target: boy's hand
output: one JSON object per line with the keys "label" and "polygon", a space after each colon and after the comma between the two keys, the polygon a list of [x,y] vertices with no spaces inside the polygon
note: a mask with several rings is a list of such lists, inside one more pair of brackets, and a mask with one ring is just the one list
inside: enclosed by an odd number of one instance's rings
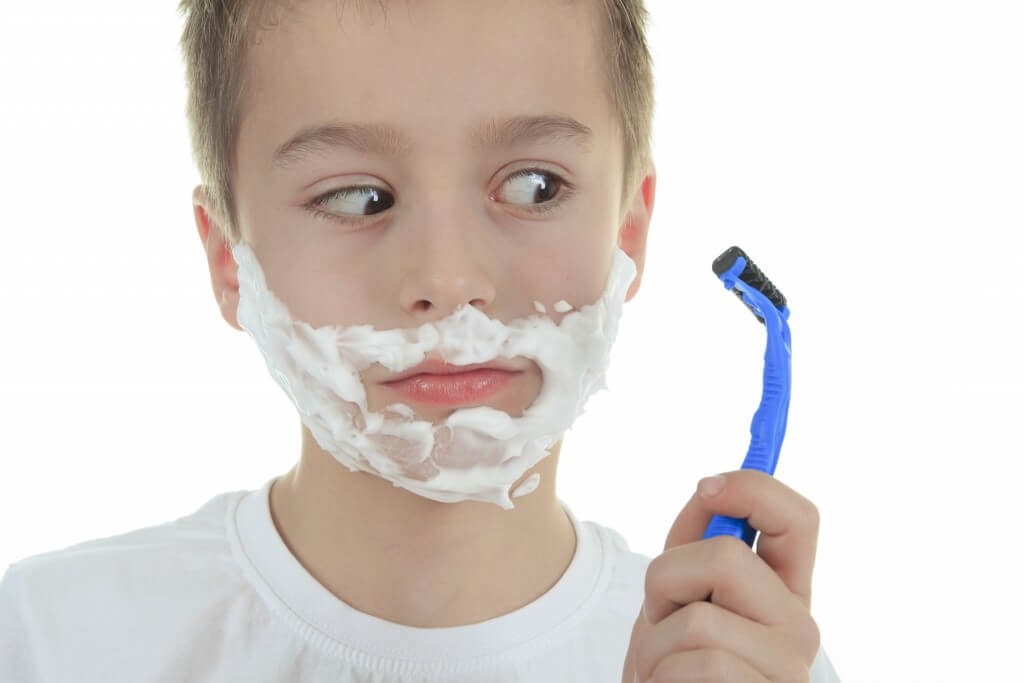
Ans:
{"label": "boy's hand", "polygon": [[[819,523],[818,510],[811,502],[771,476],[751,469],[724,473],[721,491],[707,497],[695,492],[679,514],[669,532],[663,553],[651,561],[646,574],[644,607],[634,625],[623,671],[623,683],[654,681],[713,681],[773,683],[808,683],[810,669],[819,648],[820,632],[810,613],[811,590]],[[713,513],[746,519],[759,533],[756,553],[742,541],[730,535],[701,539]]]}

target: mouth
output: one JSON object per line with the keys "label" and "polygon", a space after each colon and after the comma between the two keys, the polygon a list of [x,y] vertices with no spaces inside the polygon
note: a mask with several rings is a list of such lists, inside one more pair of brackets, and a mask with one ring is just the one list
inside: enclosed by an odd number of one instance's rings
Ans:
{"label": "mouth", "polygon": [[394,378],[380,384],[409,400],[421,403],[440,405],[461,405],[483,401],[504,390],[523,371],[501,360],[482,364],[454,365],[437,358],[429,358],[419,365],[399,374]]}

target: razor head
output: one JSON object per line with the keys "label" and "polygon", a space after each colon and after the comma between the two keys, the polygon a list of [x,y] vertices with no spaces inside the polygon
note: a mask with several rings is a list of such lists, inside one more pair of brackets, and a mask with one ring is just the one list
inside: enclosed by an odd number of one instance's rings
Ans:
{"label": "razor head", "polygon": [[[746,284],[762,293],[777,308],[781,310],[786,306],[785,296],[774,286],[770,280],[747,255],[744,251],[737,246],[732,246],[715,259],[712,265],[713,271],[719,279],[734,267],[738,258],[742,257],[747,262],[738,277]],[[733,293],[743,301],[743,292],[732,286]],[[763,318],[744,302],[754,313],[760,322],[764,323]]]}

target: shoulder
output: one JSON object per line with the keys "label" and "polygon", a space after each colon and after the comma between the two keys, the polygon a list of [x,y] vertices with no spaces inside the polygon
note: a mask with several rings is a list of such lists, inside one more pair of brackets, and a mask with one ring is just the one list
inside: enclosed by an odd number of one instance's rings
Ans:
{"label": "shoulder", "polygon": [[206,570],[225,565],[230,556],[225,523],[227,510],[245,491],[233,491],[217,495],[189,514],[165,523],[139,528],[111,536],[87,540],[70,546],[33,555],[14,562],[6,569],[0,589],[6,600],[17,600],[23,609],[66,613],[69,605],[86,602],[100,608],[104,600],[151,596],[162,592],[152,590],[156,586],[166,586],[196,578]]}
{"label": "shoulder", "polygon": [[[174,520],[30,556],[9,565],[0,580],[0,680],[30,680],[29,671],[36,671],[40,680],[57,680],[57,671],[75,671],[75,680],[103,680],[113,667],[126,673],[139,665],[152,667],[164,651],[174,658],[185,643],[201,642],[207,633],[212,639],[224,631],[218,618],[227,612],[225,604],[245,589],[245,580],[233,560],[226,525],[228,514],[244,490],[217,495],[190,514]],[[147,648],[123,647],[124,643],[146,643]]]}

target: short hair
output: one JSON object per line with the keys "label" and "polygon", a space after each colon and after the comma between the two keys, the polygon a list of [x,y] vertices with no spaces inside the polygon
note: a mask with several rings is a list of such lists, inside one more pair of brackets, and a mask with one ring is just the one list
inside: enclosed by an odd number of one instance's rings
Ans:
{"label": "short hair", "polygon": [[[232,179],[240,121],[247,88],[247,41],[252,35],[254,22],[262,19],[266,9],[281,5],[281,0],[179,0],[178,11],[186,17],[179,43],[184,62],[187,91],[186,113],[193,157],[207,191],[210,210],[219,220],[226,238],[232,246],[241,239],[235,195]],[[604,93],[620,123],[624,161],[621,202],[624,206],[637,190],[651,161],[651,134],[654,109],[654,86],[651,57],[646,38],[646,29],[649,16],[642,0],[585,0],[597,3],[602,11],[599,43],[603,50],[605,79]],[[372,0],[383,8],[386,0]]]}

